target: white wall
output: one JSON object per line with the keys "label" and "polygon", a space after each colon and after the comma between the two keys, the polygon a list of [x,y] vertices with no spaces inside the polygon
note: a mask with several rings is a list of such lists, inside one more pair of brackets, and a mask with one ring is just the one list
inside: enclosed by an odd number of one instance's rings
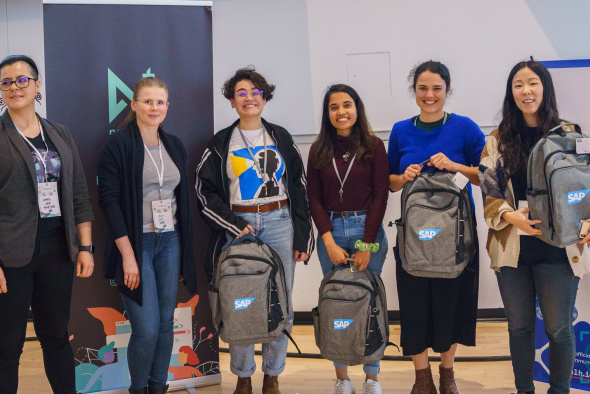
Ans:
{"label": "white wall", "polygon": [[42,81],[41,88],[41,92],[44,98],[41,105],[36,104],[37,111],[41,116],[45,116],[46,112],[45,99],[45,87],[43,81],[45,73],[44,48],[43,15],[43,4],[42,0],[0,0],[0,60],[8,55],[21,54],[29,56],[35,61],[40,72]]}
{"label": "white wall", "polygon": [[238,117],[229,102],[220,93],[224,81],[231,77],[237,69],[252,65],[272,83],[278,84],[275,96],[265,108],[264,116],[269,119],[280,119],[280,124],[295,134],[313,133],[315,129],[313,118],[313,104],[310,99],[311,95],[309,56],[307,29],[307,3],[303,1],[275,1],[271,0],[239,1],[220,0],[213,3],[213,46],[214,82],[214,122],[216,130],[226,127]]}
{"label": "white wall", "polygon": [[[514,64],[532,55],[538,60],[590,59],[590,24],[585,23],[590,11],[590,1],[570,0],[557,4],[552,0],[497,0],[493,2],[454,0],[443,2],[432,0],[375,0],[368,2],[353,0],[314,0],[283,2],[268,0],[224,0],[213,2],[213,18],[214,82],[216,89],[239,67],[253,63],[277,88],[276,98],[265,107],[265,118],[284,126],[294,134],[306,162],[310,144],[319,129],[321,102],[327,86],[334,83],[349,83],[363,96],[372,126],[385,141],[394,122],[415,115],[419,110],[408,91],[407,74],[416,63],[433,58],[443,61],[451,70],[453,93],[446,110],[469,116],[477,122],[487,135],[496,125],[508,74]],[[563,117],[580,123],[585,130],[590,130],[590,114],[587,93],[590,89],[590,69],[560,69],[552,71]],[[487,231],[482,215],[481,195],[478,188],[474,188],[480,243],[480,308],[501,308],[502,304],[485,246]],[[302,266],[297,270],[294,297],[295,311],[308,311],[317,304],[317,292],[322,274],[315,254],[307,267]],[[215,92],[215,129],[222,129],[237,117],[225,99]],[[393,256],[390,251],[383,272],[392,311],[398,309]],[[384,220],[385,224],[399,217],[399,194],[392,194]],[[395,229],[386,228],[390,246],[395,243]],[[264,28],[247,30],[243,26],[253,22]]]}

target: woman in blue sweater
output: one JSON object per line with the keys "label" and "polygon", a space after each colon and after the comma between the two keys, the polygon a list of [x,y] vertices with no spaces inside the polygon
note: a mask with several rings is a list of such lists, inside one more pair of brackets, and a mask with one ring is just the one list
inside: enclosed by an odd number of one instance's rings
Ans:
{"label": "woman in blue sweater", "polygon": [[[440,375],[440,394],[457,393],[453,369],[455,353],[458,343],[474,347],[477,309],[479,264],[478,253],[459,276],[453,279],[416,277],[406,272],[402,267],[396,247],[396,272],[401,324],[401,343],[404,355],[411,355],[416,372],[416,379],[411,394],[437,393],[428,361],[428,347],[441,354]],[[414,68],[409,77],[421,114],[395,124],[390,135],[388,153],[390,164],[390,190],[397,191],[423,171],[433,166],[440,170],[463,173],[471,183],[478,185],[478,163],[485,141],[483,133],[473,121],[466,117],[445,112],[443,108],[450,90],[450,73],[445,65],[436,61],[427,61]]]}

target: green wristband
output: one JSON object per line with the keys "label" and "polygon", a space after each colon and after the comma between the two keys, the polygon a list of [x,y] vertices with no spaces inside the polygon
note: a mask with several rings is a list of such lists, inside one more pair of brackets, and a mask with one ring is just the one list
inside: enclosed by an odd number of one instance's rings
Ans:
{"label": "green wristband", "polygon": [[357,240],[354,247],[360,251],[369,251],[373,253],[377,252],[379,249],[379,243],[365,243],[360,240]]}

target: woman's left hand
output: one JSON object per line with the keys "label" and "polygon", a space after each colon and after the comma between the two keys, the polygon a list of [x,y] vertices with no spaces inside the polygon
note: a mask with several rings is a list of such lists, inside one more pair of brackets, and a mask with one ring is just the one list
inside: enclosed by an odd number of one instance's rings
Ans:
{"label": "woman's left hand", "polygon": [[459,168],[457,164],[449,159],[447,156],[442,153],[438,153],[430,157],[429,163],[428,161],[428,166],[433,166],[440,170],[446,170],[450,172],[458,172]]}
{"label": "woman's left hand", "polygon": [[294,257],[296,262],[298,262],[305,261],[309,259],[309,254],[295,250],[294,253]]}
{"label": "woman's left hand", "polygon": [[93,254],[89,252],[85,251],[80,251],[77,256],[76,271],[76,277],[87,278],[92,275],[94,267],[94,261]]}
{"label": "woman's left hand", "polygon": [[354,266],[358,267],[359,270],[362,271],[366,269],[370,261],[371,253],[370,251],[358,251],[350,257],[354,258]]}

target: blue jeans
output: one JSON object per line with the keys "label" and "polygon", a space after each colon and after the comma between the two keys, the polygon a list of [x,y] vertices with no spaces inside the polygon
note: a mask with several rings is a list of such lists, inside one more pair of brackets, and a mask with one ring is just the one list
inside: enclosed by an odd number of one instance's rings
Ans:
{"label": "blue jeans", "polygon": [[[295,266],[293,244],[294,232],[289,207],[287,206],[269,212],[259,213],[241,213],[235,212],[234,214],[246,220],[254,229],[255,235],[275,250],[280,257],[284,268],[286,284],[289,295],[289,323],[286,328],[289,333],[292,328],[294,315],[291,297],[293,287]],[[262,344],[262,371],[271,376],[278,376],[284,371],[287,352],[288,339],[283,332],[272,342]],[[230,365],[231,372],[240,377],[250,377],[256,369],[256,364],[254,359],[255,351],[254,345],[233,345],[229,343],[229,348],[231,360]],[[224,247],[228,246],[232,238],[228,235],[228,241]],[[237,243],[249,236],[245,236],[235,241]]]}
{"label": "blue jeans", "polygon": [[[345,218],[333,218],[331,221],[333,228],[332,235],[336,244],[342,248],[351,255],[357,251],[354,246],[355,242],[363,239],[365,225],[366,215],[352,215]],[[376,243],[379,243],[379,250],[371,255],[367,269],[375,272],[380,275],[385,261],[388,249],[388,242],[382,225],[377,234]],[[329,256],[325,245],[320,234],[317,241],[317,251],[324,277],[334,266]],[[366,375],[377,375],[380,370],[380,362],[378,362],[363,365],[363,369]],[[335,368],[344,368],[346,365],[334,363]]]}
{"label": "blue jeans", "polygon": [[538,297],[540,309],[544,319],[545,331],[549,339],[549,366],[550,370],[548,394],[568,393],[575,356],[575,342],[573,326],[573,312],[579,280],[573,273],[568,262],[564,260],[563,264],[549,263],[541,263],[516,268],[502,267],[497,275],[498,284],[508,320],[509,341],[516,388],[522,391],[534,391],[533,376],[533,369],[535,361],[535,340],[534,336],[536,316],[536,306],[535,293]]}
{"label": "blue jeans", "polygon": [[122,294],[122,296],[131,326],[132,332],[128,347],[128,362],[132,389],[144,389],[150,382],[153,387],[166,386],[173,345],[173,315],[175,310],[180,269],[180,241],[177,231],[159,233],[143,233],[143,240],[142,264],[140,277],[143,297],[143,305],[139,306],[136,302]]}

